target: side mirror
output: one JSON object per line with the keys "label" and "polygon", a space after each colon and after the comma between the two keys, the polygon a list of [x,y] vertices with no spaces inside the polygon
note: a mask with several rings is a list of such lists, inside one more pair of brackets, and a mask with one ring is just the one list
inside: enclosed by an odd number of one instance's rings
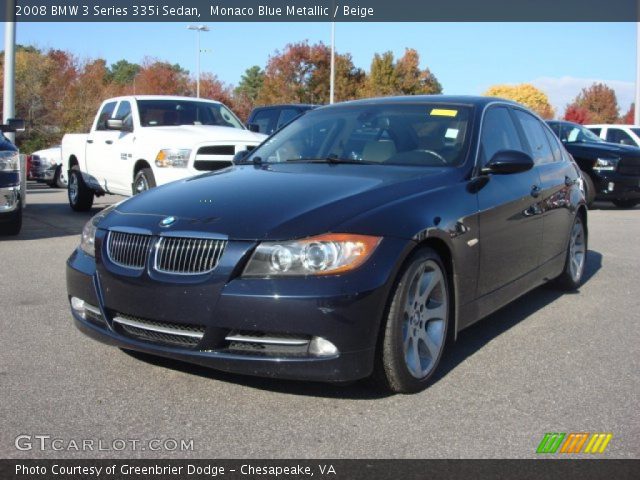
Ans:
{"label": "side mirror", "polygon": [[233,160],[234,163],[239,162],[243,160],[249,155],[250,151],[248,150],[243,150],[238,152],[234,155]]}
{"label": "side mirror", "polygon": [[524,172],[533,168],[534,162],[531,156],[523,152],[512,150],[503,150],[497,152],[485,166],[481,171],[484,174],[508,174]]}
{"label": "side mirror", "polygon": [[112,130],[116,130],[120,131],[125,130],[124,120],[120,119],[108,119],[107,122],[107,129]]}
{"label": "side mirror", "polygon": [[18,119],[12,118],[7,120],[7,124],[3,125],[0,125],[0,132],[10,132],[25,131],[25,121],[22,119]]}
{"label": "side mirror", "polygon": [[252,123],[248,123],[247,126],[248,130],[252,131],[253,132],[260,133],[260,128],[258,124]]}

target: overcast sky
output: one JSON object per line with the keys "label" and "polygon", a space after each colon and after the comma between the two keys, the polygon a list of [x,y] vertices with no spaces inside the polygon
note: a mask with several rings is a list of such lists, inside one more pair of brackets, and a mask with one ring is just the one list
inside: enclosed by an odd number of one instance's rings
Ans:
{"label": "overcast sky", "polygon": [[[407,46],[417,49],[421,56],[422,66],[428,66],[443,84],[445,94],[480,94],[492,84],[530,82],[544,90],[560,114],[581,88],[597,81],[603,81],[615,89],[624,114],[634,97],[636,28],[635,23],[338,23],[336,27],[337,51],[352,53],[356,66],[368,70],[373,53],[391,50],[399,57]],[[139,63],[146,55],[179,64],[195,73],[196,58],[195,33],[186,29],[185,23],[20,23],[17,27],[17,43],[68,50],[83,58],[101,57],[112,63],[122,58]],[[202,54],[202,70],[213,72],[226,83],[237,84],[243,71],[254,64],[264,67],[270,54],[289,43],[304,40],[330,42],[330,23],[210,23],[211,32],[202,34],[202,49],[209,50]]]}

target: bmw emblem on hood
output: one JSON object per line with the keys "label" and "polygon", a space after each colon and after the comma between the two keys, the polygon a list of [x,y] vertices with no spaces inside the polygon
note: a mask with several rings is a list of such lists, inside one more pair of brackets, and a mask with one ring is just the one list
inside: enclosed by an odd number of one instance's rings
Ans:
{"label": "bmw emblem on hood", "polygon": [[177,218],[173,216],[170,216],[165,218],[160,222],[160,226],[163,227],[167,227],[175,223],[177,219]]}

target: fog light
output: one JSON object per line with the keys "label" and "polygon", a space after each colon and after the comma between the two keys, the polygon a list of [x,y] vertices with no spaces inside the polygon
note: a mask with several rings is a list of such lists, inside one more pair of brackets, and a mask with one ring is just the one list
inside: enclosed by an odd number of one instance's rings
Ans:
{"label": "fog light", "polygon": [[72,297],[71,300],[71,307],[77,314],[83,318],[85,318],[86,309],[85,308],[85,304],[84,300],[82,300],[76,297]]}
{"label": "fog light", "polygon": [[310,343],[309,348],[309,353],[313,355],[322,356],[332,356],[338,354],[338,349],[334,344],[327,340],[321,337],[313,337]]}
{"label": "fog light", "polygon": [[614,182],[609,182],[608,185],[608,191],[611,192],[614,190],[615,186]]}

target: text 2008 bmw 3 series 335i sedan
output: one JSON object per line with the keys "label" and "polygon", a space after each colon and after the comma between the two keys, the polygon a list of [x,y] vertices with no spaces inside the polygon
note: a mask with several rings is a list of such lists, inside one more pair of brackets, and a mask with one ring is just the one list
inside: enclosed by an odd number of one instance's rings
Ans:
{"label": "text 2008 bmw 3 series 335i sedan", "polygon": [[519,105],[502,100],[472,97],[418,96],[353,101],[308,111],[251,152],[239,153],[236,166],[162,186],[103,210],[85,225],[79,248],[69,257],[67,271],[68,294],[75,324],[86,334],[105,343],[237,373],[283,378],[344,382],[374,375],[382,387],[395,392],[414,392],[426,388],[449,340],[454,340],[459,331],[548,280],[567,290],[580,287],[587,251],[587,212],[577,167],[558,140],[541,119]]}

